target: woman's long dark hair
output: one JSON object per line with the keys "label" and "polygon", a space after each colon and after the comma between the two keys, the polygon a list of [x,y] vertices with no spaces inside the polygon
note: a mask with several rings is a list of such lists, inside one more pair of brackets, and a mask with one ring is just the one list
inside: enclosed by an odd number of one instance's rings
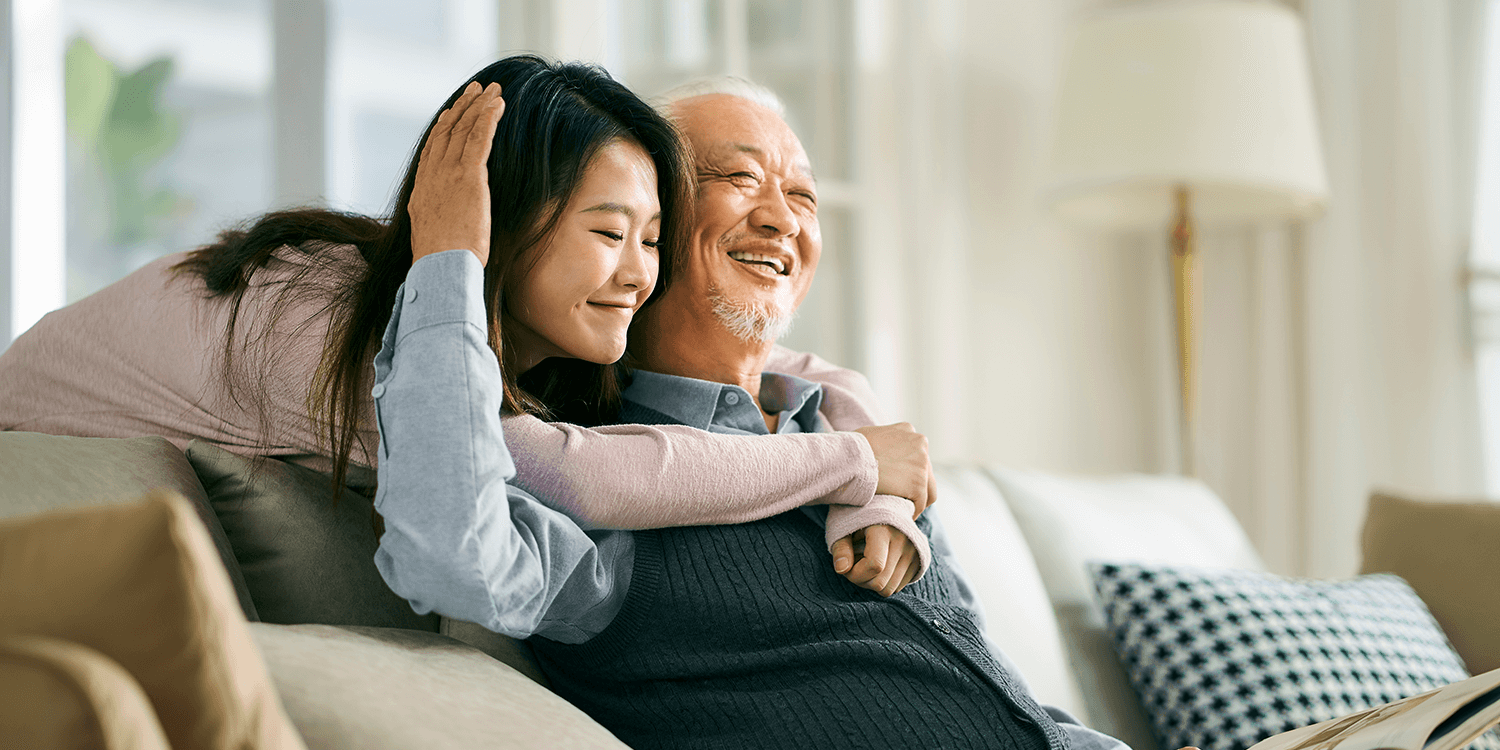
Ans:
{"label": "woman's long dark hair", "polygon": [[[620,139],[640,145],[654,161],[662,213],[659,274],[654,300],[670,283],[674,255],[687,245],[694,183],[682,139],[666,119],[598,67],[579,63],[554,63],[533,55],[518,55],[493,63],[469,79],[482,85],[500,83],[506,103],[487,166],[492,208],[492,230],[484,291],[489,323],[489,342],[500,360],[507,410],[591,424],[611,418],[619,402],[620,374],[617,365],[548,361],[519,381],[503,299],[535,263],[592,158],[603,146]],[[232,395],[248,374],[267,372],[277,358],[269,336],[291,304],[316,299],[332,317],[317,374],[307,393],[307,411],[327,440],[335,487],[344,483],[352,450],[361,441],[359,420],[371,387],[372,363],[393,308],[395,296],[412,263],[411,224],[408,208],[418,163],[413,155],[388,219],[317,209],[271,212],[244,228],[223,232],[216,243],[197,249],[174,269],[202,277],[210,296],[228,298],[231,308],[222,358],[224,377]],[[267,309],[270,313],[243,345],[262,354],[260,360],[235,366],[238,318],[253,274],[273,261],[272,253],[282,248],[301,256],[300,268]],[[365,264],[339,263],[330,246],[354,245]],[[267,410],[265,389],[253,389],[264,422]],[[419,155],[436,120],[435,115],[413,153]],[[450,108],[464,90],[461,85],[438,111]]]}

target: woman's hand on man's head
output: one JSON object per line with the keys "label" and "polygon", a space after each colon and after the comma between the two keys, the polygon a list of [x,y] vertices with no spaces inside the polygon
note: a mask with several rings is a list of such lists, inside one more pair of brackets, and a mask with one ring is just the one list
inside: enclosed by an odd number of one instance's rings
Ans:
{"label": "woman's hand on man's head", "polygon": [[504,110],[501,87],[495,83],[483,88],[476,82],[471,82],[451,107],[441,113],[431,130],[420,154],[414,187],[408,207],[411,222],[413,262],[433,253],[462,248],[471,250],[482,264],[488,263],[491,213],[487,164],[498,123]]}

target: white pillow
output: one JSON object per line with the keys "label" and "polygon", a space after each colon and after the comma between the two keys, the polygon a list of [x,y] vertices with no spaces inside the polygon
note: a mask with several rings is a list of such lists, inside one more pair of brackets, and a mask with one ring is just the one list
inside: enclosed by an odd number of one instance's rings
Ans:
{"label": "white pillow", "polygon": [[1086,710],[1080,692],[1070,670],[1050,601],[1031,553],[1012,514],[988,478],[979,470],[938,468],[938,504],[933,507],[946,532],[952,548],[984,608],[988,638],[1011,662],[1043,703],[1063,708],[1087,722]]}
{"label": "white pillow", "polygon": [[1264,571],[1264,565],[1238,522],[1214,492],[1198,480],[1169,476],[1128,475],[1096,478],[1070,477],[993,467],[988,470],[1016,518],[1035,559],[1055,611],[1084,701],[1090,726],[1118,738],[1137,750],[1149,750],[1158,746],[1143,709],[1116,656],[1086,568],[1088,561],[1135,562]]}

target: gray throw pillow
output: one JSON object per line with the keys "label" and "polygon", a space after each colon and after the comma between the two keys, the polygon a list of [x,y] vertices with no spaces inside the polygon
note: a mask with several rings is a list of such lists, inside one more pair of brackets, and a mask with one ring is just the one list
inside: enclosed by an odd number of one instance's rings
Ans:
{"label": "gray throw pillow", "polygon": [[372,560],[379,543],[372,522],[372,500],[346,487],[334,503],[329,475],[272,458],[250,459],[195,440],[185,451],[229,540],[261,620],[268,623],[350,625],[438,631],[438,615],[416,615],[407,601],[390,591]]}
{"label": "gray throw pillow", "polygon": [[153,489],[169,489],[190,501],[213,541],[248,620],[255,621],[258,614],[223,528],[208,505],[204,489],[182,452],[162,437],[100,438],[61,436],[27,432],[0,432],[0,518],[16,517],[60,509],[134,502]]}
{"label": "gray throw pillow", "polygon": [[[1192,746],[1208,750],[1242,750],[1267,737],[1421,693],[1471,676],[1422,602],[1404,581],[1393,575],[1370,575],[1347,580],[1314,580],[1286,578],[1260,572],[1120,563],[1091,563],[1089,568],[1118,653],[1165,749]],[[1469,746],[1469,750],[1500,750],[1500,738],[1490,734]]]}

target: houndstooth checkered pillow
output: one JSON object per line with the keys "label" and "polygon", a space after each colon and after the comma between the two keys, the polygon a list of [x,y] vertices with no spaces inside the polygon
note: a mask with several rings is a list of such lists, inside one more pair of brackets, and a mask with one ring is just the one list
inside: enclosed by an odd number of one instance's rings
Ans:
{"label": "houndstooth checkered pillow", "polygon": [[[1196,746],[1205,750],[1242,750],[1265,737],[1420,693],[1470,676],[1425,606],[1405,582],[1393,575],[1372,575],[1345,581],[1316,581],[1289,579],[1258,572],[1094,563],[1089,566],[1116,648],[1164,748]],[[1474,750],[1500,750],[1500,741],[1494,731],[1470,746]]]}

